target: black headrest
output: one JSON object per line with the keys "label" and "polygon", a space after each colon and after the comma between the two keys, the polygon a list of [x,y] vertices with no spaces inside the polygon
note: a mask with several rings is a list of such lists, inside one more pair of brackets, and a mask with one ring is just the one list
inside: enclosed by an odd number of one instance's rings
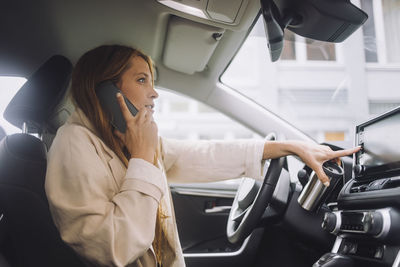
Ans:
{"label": "black headrest", "polygon": [[27,81],[21,88],[10,102],[4,112],[4,118],[9,122],[17,127],[22,128],[23,122],[26,122],[30,133],[34,133],[41,132],[46,122],[53,110],[62,99],[67,89],[72,71],[72,64],[68,59],[60,55],[55,55],[49,59],[35,72],[31,75]]}

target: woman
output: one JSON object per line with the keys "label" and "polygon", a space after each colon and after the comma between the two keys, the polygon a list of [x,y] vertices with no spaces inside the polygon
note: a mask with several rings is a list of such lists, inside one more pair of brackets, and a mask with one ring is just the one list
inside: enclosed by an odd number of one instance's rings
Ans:
{"label": "woman", "polygon": [[[46,178],[46,191],[54,221],[63,239],[91,265],[110,266],[185,266],[180,245],[167,181],[189,182],[210,181],[246,176],[261,179],[262,160],[293,154],[297,155],[318,174],[319,178],[328,186],[329,181],[322,169],[323,162],[356,152],[358,148],[334,152],[328,147],[296,141],[277,142],[249,141],[218,142],[214,141],[183,141],[169,140],[158,137],[157,126],[153,119],[154,100],[159,96],[153,86],[153,72],[151,59],[139,51],[128,47],[115,45],[98,47],[86,53],[80,58],[73,71],[71,89],[76,111],[58,131],[48,155],[48,168]],[[113,129],[96,96],[94,89],[96,85],[107,80],[112,80],[139,111],[135,117],[130,114],[121,95],[117,97],[127,125],[125,134]]]}

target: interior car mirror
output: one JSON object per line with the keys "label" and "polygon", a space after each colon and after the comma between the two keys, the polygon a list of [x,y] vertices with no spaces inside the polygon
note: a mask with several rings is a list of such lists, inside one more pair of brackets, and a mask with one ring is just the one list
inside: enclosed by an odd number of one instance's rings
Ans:
{"label": "interior car mirror", "polygon": [[351,3],[350,0],[331,1],[327,0],[261,0],[261,9],[264,20],[264,26],[268,44],[268,48],[273,62],[277,61],[281,54],[283,47],[285,28],[301,36],[312,39],[321,41],[337,43],[344,41],[361,26],[364,24],[368,17],[366,13]]}

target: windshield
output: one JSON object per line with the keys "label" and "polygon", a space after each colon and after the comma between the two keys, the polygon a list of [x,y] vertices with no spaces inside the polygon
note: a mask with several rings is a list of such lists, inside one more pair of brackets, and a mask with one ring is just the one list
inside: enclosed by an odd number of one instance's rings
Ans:
{"label": "windshield", "polygon": [[319,142],[329,142],[348,147],[352,145],[355,125],[381,113],[400,105],[400,91],[398,87],[400,80],[400,0],[362,0],[356,2],[369,16],[367,22],[343,43],[335,44],[309,40],[286,30],[284,47],[280,60],[272,64],[269,56],[262,17],[258,19],[247,39],[221,78],[222,82],[232,88],[239,91],[294,125]]}

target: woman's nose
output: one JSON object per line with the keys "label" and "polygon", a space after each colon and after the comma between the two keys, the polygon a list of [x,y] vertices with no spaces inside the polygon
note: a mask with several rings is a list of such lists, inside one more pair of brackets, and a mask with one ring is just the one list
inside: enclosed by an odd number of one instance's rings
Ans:
{"label": "woman's nose", "polygon": [[157,92],[154,88],[155,87],[151,87],[150,96],[150,97],[154,99],[158,98],[159,94]]}

